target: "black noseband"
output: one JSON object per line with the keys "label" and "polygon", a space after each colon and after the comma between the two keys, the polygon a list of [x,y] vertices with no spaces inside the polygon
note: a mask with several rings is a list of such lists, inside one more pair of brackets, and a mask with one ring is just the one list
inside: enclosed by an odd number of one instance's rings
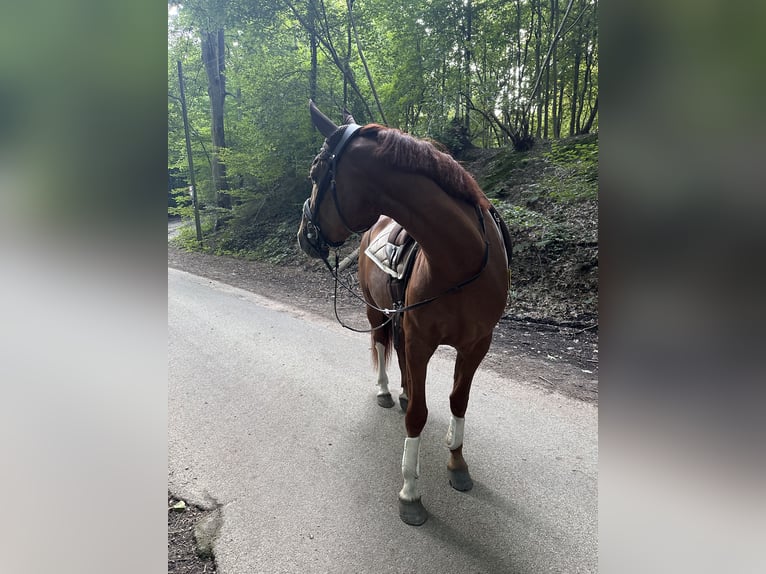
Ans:
{"label": "black noseband", "polygon": [[329,167],[321,181],[317,186],[317,193],[313,211],[310,204],[310,196],[303,204],[303,215],[307,222],[306,238],[318,252],[323,245],[336,248],[342,245],[345,241],[334,242],[327,240],[323,235],[318,220],[318,211],[322,200],[329,187],[331,191],[335,205],[342,222],[350,232],[354,233],[348,226],[338,206],[335,183],[335,173],[338,159],[348,143],[361,127],[356,124],[349,124],[341,127],[345,128],[340,139],[329,156]]}
{"label": "black noseband", "polygon": [[335,242],[331,242],[325,238],[315,220],[310,207],[310,197],[303,204],[302,214],[306,221],[306,238],[311,245],[319,252],[321,252],[323,246],[327,246],[335,248],[341,246],[345,241]]}

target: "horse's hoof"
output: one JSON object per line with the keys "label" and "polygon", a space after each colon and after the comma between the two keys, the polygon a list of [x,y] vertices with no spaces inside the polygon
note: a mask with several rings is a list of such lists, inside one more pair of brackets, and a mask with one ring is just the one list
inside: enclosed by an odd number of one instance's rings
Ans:
{"label": "horse's hoof", "polygon": [[390,408],[394,406],[394,401],[390,393],[381,395],[377,395],[377,401],[378,405],[384,408]]}
{"label": "horse's hoof", "polygon": [[420,499],[413,501],[406,501],[399,498],[399,515],[403,522],[410,525],[419,526],[426,522],[428,514]]}
{"label": "horse's hoof", "polygon": [[473,486],[473,482],[468,471],[469,470],[454,470],[448,469],[449,475],[449,484],[455,489],[459,491],[467,491],[471,490]]}
{"label": "horse's hoof", "polygon": [[399,399],[399,403],[401,408],[403,412],[407,412],[408,403],[408,399],[409,398],[400,396]]}

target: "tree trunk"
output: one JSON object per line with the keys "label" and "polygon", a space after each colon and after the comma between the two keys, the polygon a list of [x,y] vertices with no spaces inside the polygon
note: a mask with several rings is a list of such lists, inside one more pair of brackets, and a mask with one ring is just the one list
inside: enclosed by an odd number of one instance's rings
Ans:
{"label": "tree trunk", "polygon": [[557,115],[556,120],[554,124],[554,130],[555,132],[554,137],[559,138],[561,137],[561,128],[563,117],[563,99],[565,88],[565,83],[563,80],[559,83],[558,98],[558,104]]}
{"label": "tree trunk", "polygon": [[[521,16],[521,5],[520,0],[516,0],[516,24],[515,28],[516,36],[516,57],[514,79],[514,96],[521,93],[522,69],[522,62],[521,31],[522,27]],[[515,120],[514,124],[518,127],[521,123],[521,106],[515,105]]]}
{"label": "tree trunk", "polygon": [[592,128],[598,109],[598,96],[595,101],[594,105],[587,120],[580,133],[583,135],[589,133]]}
{"label": "tree trunk", "polygon": [[220,150],[226,147],[225,141],[224,118],[225,84],[224,72],[225,68],[224,33],[223,28],[212,32],[201,32],[201,39],[202,56],[208,80],[208,91],[211,107],[211,125],[212,143],[211,166],[213,186],[216,196],[216,202],[219,207],[231,209],[231,196],[226,192],[229,188],[226,180],[225,165],[220,162]]}
{"label": "tree trunk", "polygon": [[325,25],[321,31],[315,26],[313,29],[308,20],[299,12],[294,4],[288,0],[283,1],[288,7],[304,29],[310,33],[312,29],[316,31],[316,37],[317,43],[324,46],[338,70],[340,71],[348,85],[358,97],[360,102],[365,106],[366,112],[370,118],[374,115],[367,104],[356,82],[353,74],[346,62],[340,56],[334,46],[327,30],[327,17],[321,4],[322,11],[317,11],[317,21],[324,19]]}
{"label": "tree trunk", "polygon": [[550,93],[549,88],[550,68],[546,61],[545,78],[544,103],[543,122],[543,126],[544,138],[548,140],[549,130],[549,105],[550,101],[549,96]]}
{"label": "tree trunk", "polygon": [[577,112],[576,127],[576,133],[580,132],[582,128],[582,112],[584,107],[585,97],[590,87],[592,59],[590,48],[586,46],[585,65],[583,84],[579,97],[579,104]]}
{"label": "tree trunk", "polygon": [[465,0],[466,20],[465,47],[464,53],[465,109],[464,123],[466,136],[470,138],[470,119],[469,115],[471,95],[471,72],[470,65],[472,57],[471,45],[472,41],[472,23],[473,17],[472,0]]}
{"label": "tree trunk", "polygon": [[[361,44],[352,14],[353,0],[348,0],[348,15],[350,26],[353,31],[357,47],[358,53],[362,62],[376,105],[380,114],[381,119],[384,124],[388,124],[381,105],[366,59],[364,56]],[[349,54],[350,52],[350,43],[349,45]]]}
{"label": "tree trunk", "polygon": [[[546,79],[545,86],[545,136],[547,139],[548,110],[549,100],[550,58],[556,46],[556,44],[561,35],[562,29],[573,4],[573,0],[569,0],[566,10],[557,31],[553,34],[550,45],[543,64],[543,68],[539,72],[525,109],[525,117],[527,114],[528,110],[532,104],[535,95],[538,91],[542,77],[543,69],[545,70]],[[554,100],[553,111],[555,117],[556,111],[556,104],[555,100],[556,92],[555,82],[556,78],[554,73],[554,90],[553,88]],[[557,4],[557,0],[551,0],[551,7]],[[553,27],[551,25],[549,28],[552,34]],[[554,129],[557,124],[554,120]]]}
{"label": "tree trunk", "polygon": [[[577,122],[577,133],[581,132],[583,128],[582,119],[582,113],[584,108],[586,95],[587,93],[589,101],[592,88],[592,75],[594,51],[595,44],[597,41],[597,37],[595,31],[589,38],[585,40],[586,44],[585,53],[585,69],[584,80],[579,103]],[[585,26],[586,30],[591,28],[591,20],[589,19]],[[595,14],[592,21],[595,22]],[[595,10],[597,5],[594,5],[594,12]]]}
{"label": "tree trunk", "polygon": [[351,59],[351,27],[352,29],[351,11],[353,0],[347,0],[348,11],[347,34],[347,42],[345,64],[348,73],[344,75],[343,108],[348,110],[348,80],[351,75],[351,67],[350,63]]}
{"label": "tree trunk", "polygon": [[308,23],[310,39],[310,63],[309,86],[309,96],[312,101],[317,101],[317,84],[318,74],[317,45],[316,22],[317,18],[316,3],[317,0],[309,0],[308,9]]}
{"label": "tree trunk", "polygon": [[575,134],[577,125],[577,105],[579,94],[579,80],[581,60],[582,48],[581,44],[582,40],[582,28],[580,25],[579,33],[575,42],[575,47],[573,81],[571,96],[571,109],[570,116],[569,135],[572,136]]}
{"label": "tree trunk", "polygon": [[[542,58],[542,9],[540,3],[541,0],[535,0],[536,8],[538,12],[538,17],[536,31],[535,64],[535,74],[538,75],[540,74]],[[543,105],[543,99],[538,90],[537,101],[537,111],[536,134],[537,139],[541,137]],[[533,99],[536,95],[532,94],[529,99]]]}
{"label": "tree trunk", "polygon": [[[558,139],[559,135],[557,127],[559,118],[558,111],[558,53],[555,33],[552,42],[552,84],[551,88],[552,98],[552,103],[551,107],[552,111],[553,137]],[[558,23],[558,0],[551,0],[551,29],[555,30]]]}

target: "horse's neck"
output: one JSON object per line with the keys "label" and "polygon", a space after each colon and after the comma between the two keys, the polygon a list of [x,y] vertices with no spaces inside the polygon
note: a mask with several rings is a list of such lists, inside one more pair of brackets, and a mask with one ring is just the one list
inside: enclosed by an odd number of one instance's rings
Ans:
{"label": "horse's neck", "polygon": [[434,183],[421,177],[413,176],[407,185],[399,185],[390,189],[382,200],[385,213],[400,223],[415,238],[432,267],[439,269],[440,275],[451,276],[458,279],[464,276],[466,267],[479,266],[484,254],[484,240],[482,236],[475,208],[448,195]]}

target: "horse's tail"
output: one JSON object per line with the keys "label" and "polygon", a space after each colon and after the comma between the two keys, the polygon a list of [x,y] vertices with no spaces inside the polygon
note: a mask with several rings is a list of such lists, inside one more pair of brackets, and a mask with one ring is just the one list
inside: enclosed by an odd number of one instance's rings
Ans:
{"label": "horse's tail", "polygon": [[500,229],[505,247],[507,258],[509,269],[512,261],[512,242],[510,232],[506,224],[495,207],[491,205],[490,208],[490,212],[493,218]]}

